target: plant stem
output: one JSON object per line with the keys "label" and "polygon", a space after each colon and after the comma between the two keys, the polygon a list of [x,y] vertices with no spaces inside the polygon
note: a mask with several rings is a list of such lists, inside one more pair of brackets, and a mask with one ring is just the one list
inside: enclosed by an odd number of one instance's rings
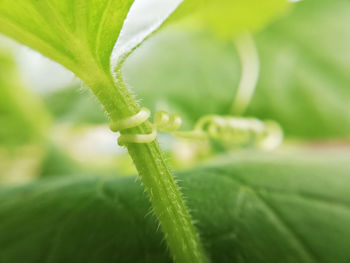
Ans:
{"label": "plant stem", "polygon": [[[207,262],[206,256],[200,243],[199,237],[192,222],[191,217],[184,202],[180,191],[167,165],[157,142],[139,144],[135,143],[130,143],[126,145],[129,153],[137,169],[152,205],[153,210],[158,220],[167,241],[170,251],[175,262],[184,263],[197,263]],[[123,118],[135,115],[140,109],[136,102],[125,85],[122,78],[121,70],[118,69],[116,81],[108,72],[95,72],[99,77],[94,76],[94,80],[87,84],[104,106],[109,115],[112,120],[119,120]],[[151,132],[151,124],[147,121],[137,127],[122,131],[123,134],[131,134],[136,133],[141,134]]]}

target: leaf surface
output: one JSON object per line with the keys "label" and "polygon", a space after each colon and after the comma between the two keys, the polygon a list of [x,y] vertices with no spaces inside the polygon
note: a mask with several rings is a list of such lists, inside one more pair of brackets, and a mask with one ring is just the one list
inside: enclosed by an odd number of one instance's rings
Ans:
{"label": "leaf surface", "polygon": [[[347,249],[350,244],[350,219],[349,194],[350,178],[349,153],[341,152],[325,154],[310,151],[306,152],[263,154],[248,152],[228,157],[216,165],[177,174],[189,206],[195,219],[202,238],[213,262],[280,262],[281,258],[287,263],[332,262],[347,263],[350,259]],[[45,180],[20,187],[2,189],[0,193],[0,262],[21,263],[25,257],[27,263],[36,262],[170,262],[160,232],[150,211],[150,206],[140,186],[135,184],[134,177],[115,178],[91,177],[71,177],[65,179]]]}

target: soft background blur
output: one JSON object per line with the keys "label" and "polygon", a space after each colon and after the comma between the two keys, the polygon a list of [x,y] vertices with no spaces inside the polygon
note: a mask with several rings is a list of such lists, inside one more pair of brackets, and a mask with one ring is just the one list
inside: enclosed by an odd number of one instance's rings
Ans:
{"label": "soft background blur", "polygon": [[[12,184],[26,182],[39,177],[91,174],[131,174],[135,172],[131,161],[123,148],[117,147],[115,134],[108,130],[108,120],[103,110],[91,93],[73,74],[37,53],[2,36],[0,42],[0,184]],[[261,71],[256,91],[245,115],[277,121],[283,127],[286,137],[282,150],[289,150],[296,147],[316,147],[323,151],[350,151],[349,143],[350,137],[350,3],[346,1],[322,1],[302,1],[264,29],[254,34],[255,43],[260,57]],[[127,61],[124,68],[125,77],[141,104],[154,110],[162,109],[180,114],[184,121],[184,128],[191,128],[197,119],[206,114],[228,114],[235,96],[240,76],[240,65],[236,49],[232,41],[223,41],[204,30],[184,29],[178,25],[167,28],[145,42]],[[200,143],[188,140],[180,140],[162,133],[159,140],[170,159],[174,169],[181,169],[198,165],[227,150],[214,142]]]}

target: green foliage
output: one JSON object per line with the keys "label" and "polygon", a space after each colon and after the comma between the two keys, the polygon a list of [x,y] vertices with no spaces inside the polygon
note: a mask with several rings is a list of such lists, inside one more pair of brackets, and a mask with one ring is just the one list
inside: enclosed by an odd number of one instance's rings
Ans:
{"label": "green foliage", "polygon": [[[314,1],[310,0],[297,3],[289,14],[255,36],[261,62],[261,71],[259,83],[246,115],[275,120],[282,125],[287,137],[292,137],[313,139],[320,138],[348,138],[350,134],[350,114],[349,109],[350,91],[348,87],[350,66],[350,36],[348,30],[350,6],[347,1]],[[179,112],[190,128],[197,119],[206,114],[228,114],[236,93],[240,74],[239,61],[232,43],[221,43],[204,32],[183,33],[172,29],[158,35],[152,40],[146,43],[130,57],[125,66],[126,78],[146,106],[153,108],[164,108],[172,112]]]}
{"label": "green foliage", "polygon": [[[350,259],[346,249],[350,244],[350,222],[348,186],[350,182],[349,169],[349,155],[334,154],[322,155],[315,152],[304,152],[265,154],[248,152],[221,160],[222,164],[176,174],[187,198],[187,203],[191,209],[205,245],[213,262],[280,262],[282,257],[284,262],[328,262],[347,263]],[[64,179],[47,180],[20,187],[3,189],[0,193],[0,259],[4,262],[20,263],[25,258],[27,263],[44,261],[56,262],[169,262],[165,246],[154,219],[150,213],[150,206],[140,186],[134,182],[135,177],[119,178],[73,177]]]}

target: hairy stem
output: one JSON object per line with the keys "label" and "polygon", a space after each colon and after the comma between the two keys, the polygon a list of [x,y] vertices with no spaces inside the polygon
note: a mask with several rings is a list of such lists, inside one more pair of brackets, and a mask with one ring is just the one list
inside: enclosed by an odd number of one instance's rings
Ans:
{"label": "hairy stem", "polygon": [[[204,252],[200,243],[199,237],[192,222],[190,215],[186,207],[179,189],[165,161],[162,153],[157,142],[139,144],[135,143],[126,144],[129,153],[132,158],[150,200],[154,213],[158,219],[173,258],[175,262],[186,263],[207,262]],[[134,99],[129,92],[123,81],[120,70],[118,70],[116,82],[110,73],[104,72],[96,73],[94,80],[87,84],[104,106],[109,115],[112,120],[117,120],[135,115],[140,109]],[[149,133],[151,130],[151,124],[147,121],[137,127],[121,131],[124,134],[140,134]]]}

